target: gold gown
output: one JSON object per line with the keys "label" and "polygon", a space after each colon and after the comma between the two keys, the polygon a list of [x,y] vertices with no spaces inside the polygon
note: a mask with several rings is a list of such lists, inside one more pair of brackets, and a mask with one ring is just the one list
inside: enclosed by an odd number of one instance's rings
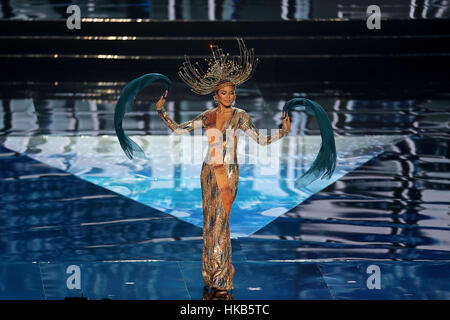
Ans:
{"label": "gold gown", "polygon": [[[224,208],[211,161],[211,146],[209,146],[207,154],[202,166],[200,178],[201,182],[203,217],[203,241],[202,270],[204,285],[226,290],[234,288],[233,279],[235,269],[231,262],[231,245],[229,219]],[[233,202],[237,194],[239,175],[239,168],[236,151],[239,133],[235,132],[239,129],[245,132],[260,145],[267,145],[276,141],[288,133],[280,129],[268,138],[258,130],[245,110],[239,108],[231,107],[233,111],[230,118],[222,129],[222,146],[224,167],[231,191]],[[208,113],[217,111],[217,107],[203,112],[193,119],[180,124],[171,119],[163,106],[158,113],[160,117],[169,128],[176,133],[180,130],[187,132],[194,130],[194,126],[201,126],[206,129],[206,120],[210,118]]]}

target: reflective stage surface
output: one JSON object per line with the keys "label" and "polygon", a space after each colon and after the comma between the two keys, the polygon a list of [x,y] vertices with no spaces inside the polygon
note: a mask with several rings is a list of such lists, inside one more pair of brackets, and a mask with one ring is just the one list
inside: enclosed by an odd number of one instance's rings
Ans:
{"label": "reflective stage surface", "polygon": [[[78,5],[83,18],[134,19],[169,20],[217,20],[221,21],[234,20],[253,20],[336,19],[366,20],[366,8],[375,3],[367,0],[329,0],[325,1],[317,0],[297,0],[293,1],[279,0],[266,0],[262,2],[258,0],[190,0],[178,1],[150,0],[146,1],[140,0],[117,1],[107,0],[96,1],[88,0],[75,0],[68,4],[47,0],[26,1],[16,0],[3,0],[0,6],[0,18],[9,19],[65,19],[68,15],[66,11],[67,6],[71,4]],[[382,18],[395,19],[435,19],[450,18],[449,2],[444,0],[429,1],[380,0],[376,3],[382,10]]]}
{"label": "reflective stage surface", "polygon": [[[450,218],[449,101],[445,93],[435,93],[428,98],[378,98],[339,92],[300,92],[301,84],[281,89],[275,85],[251,82],[237,91],[237,107],[247,110],[259,129],[276,129],[281,123],[281,107],[290,97],[305,96],[320,103],[327,112],[335,131],[338,155],[338,167],[331,181],[321,181],[305,190],[294,189],[293,182],[308,168],[320,145],[316,121],[304,112],[292,112],[290,136],[268,147],[257,148],[241,133],[238,157],[240,165],[239,191],[230,216],[233,264],[236,268],[233,299],[450,299]],[[137,100],[135,110],[126,116],[125,129],[145,150],[151,161],[128,160],[121,150],[113,131],[113,114],[118,87],[110,92],[90,90],[103,95],[104,100],[89,98],[89,86],[80,92],[66,85],[64,91],[40,91],[36,85],[24,84],[20,92],[3,90],[0,102],[0,188],[2,196],[0,210],[0,299],[60,299],[71,296],[83,296],[92,299],[200,299],[204,296],[201,272],[202,230],[201,196],[199,174],[206,146],[202,137],[172,135],[156,115],[153,104],[160,90],[153,88]],[[176,89],[166,108],[178,123],[186,121],[212,105],[209,97],[178,94]]]}

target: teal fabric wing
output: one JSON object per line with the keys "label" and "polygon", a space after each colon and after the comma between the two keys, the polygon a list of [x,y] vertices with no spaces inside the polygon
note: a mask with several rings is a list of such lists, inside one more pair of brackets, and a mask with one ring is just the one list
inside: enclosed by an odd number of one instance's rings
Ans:
{"label": "teal fabric wing", "polygon": [[330,178],[335,170],[337,158],[335,142],[332,126],[330,121],[324,109],[317,103],[311,100],[304,98],[295,98],[286,102],[283,108],[283,112],[289,113],[287,112],[294,110],[297,106],[301,106],[305,107],[307,113],[315,116],[317,119],[320,131],[322,142],[319,152],[310,168],[299,178],[295,181],[295,187],[298,188],[305,187],[317,179]]}
{"label": "teal fabric wing", "polygon": [[150,73],[144,75],[129,82],[122,90],[118,101],[115,108],[114,121],[115,131],[121,146],[124,151],[126,156],[131,160],[135,157],[144,159],[148,159],[145,155],[144,151],[132,140],[126,135],[123,129],[122,124],[125,113],[131,111],[133,107],[135,98],[140,91],[155,81],[160,80],[166,83],[166,88],[168,92],[167,96],[169,95],[172,85],[170,79],[163,75],[158,73]]}

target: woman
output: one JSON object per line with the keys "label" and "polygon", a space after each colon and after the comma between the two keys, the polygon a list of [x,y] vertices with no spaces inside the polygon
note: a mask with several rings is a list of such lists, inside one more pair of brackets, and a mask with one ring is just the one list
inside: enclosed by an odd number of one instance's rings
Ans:
{"label": "woman", "polygon": [[128,83],[122,91],[115,110],[114,123],[117,136],[123,151],[130,160],[136,157],[147,159],[143,150],[126,135],[122,127],[122,121],[126,112],[132,109],[135,98],[140,91],[154,81],[161,80],[165,82],[167,89],[155,106],[160,117],[173,132],[191,132],[197,124],[205,128],[208,137],[209,149],[201,170],[201,183],[204,220],[203,227],[203,243],[202,270],[205,287],[211,286],[215,295],[227,294],[229,289],[233,289],[234,268],[231,262],[231,250],[229,216],[237,192],[239,173],[236,150],[237,146],[239,129],[247,133],[253,140],[262,145],[267,145],[287,135],[290,130],[290,120],[287,113],[300,105],[310,114],[316,116],[322,136],[322,143],[319,153],[311,166],[295,183],[295,188],[301,188],[320,178],[330,178],[336,167],[336,152],[333,129],[324,109],[314,101],[303,98],[290,99],[283,107],[283,128],[269,137],[260,133],[247,113],[242,109],[234,107],[235,96],[235,88],[252,77],[258,61],[254,56],[253,48],[248,51],[242,39],[238,39],[240,53],[237,59],[230,59],[219,47],[211,45],[212,58],[208,60],[208,68],[205,73],[197,63],[192,64],[187,56],[178,73],[182,80],[197,94],[204,95],[213,93],[217,107],[203,112],[193,119],[179,125],[170,118],[164,107],[165,100],[170,92],[172,82],[165,76],[158,73],[146,74]]}
{"label": "woman", "polygon": [[[239,177],[239,166],[236,152],[238,136],[235,131],[239,129],[247,133],[253,140],[262,145],[267,145],[287,135],[290,130],[290,118],[284,114],[283,128],[271,136],[267,137],[256,128],[248,114],[242,109],[233,107],[235,99],[235,86],[233,82],[226,80],[216,85],[214,99],[217,104],[216,108],[204,111],[192,120],[179,124],[171,119],[164,108],[165,98],[167,94],[167,90],[157,103],[156,108],[160,117],[172,131],[180,130],[193,131],[195,121],[201,121],[202,125],[207,131],[208,137],[218,137],[212,133],[208,134],[208,130],[217,129],[222,135],[219,148],[215,148],[210,145],[201,170],[201,181],[203,212],[204,219],[203,226],[203,242],[202,271],[205,287],[212,287],[216,295],[227,294],[228,289],[233,289],[233,282],[234,268],[231,262],[231,243],[230,238],[229,215],[232,203],[236,197]],[[217,159],[221,163],[217,164],[213,161],[215,153],[222,152]],[[224,169],[224,174],[219,173],[214,170],[215,166]],[[224,187],[219,186],[222,182]],[[230,155],[231,159],[226,157]]]}

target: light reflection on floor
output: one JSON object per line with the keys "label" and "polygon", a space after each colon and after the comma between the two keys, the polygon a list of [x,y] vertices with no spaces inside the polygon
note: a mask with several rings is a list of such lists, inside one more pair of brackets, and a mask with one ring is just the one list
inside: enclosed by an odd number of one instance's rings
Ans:
{"label": "light reflection on floor", "polygon": [[[28,137],[9,136],[3,145],[17,152],[23,153],[40,162],[68,172],[97,185],[164,212],[202,228],[203,220],[201,191],[199,178],[203,159],[207,151],[206,137],[200,138],[200,143],[195,144],[195,136],[140,136],[131,138],[142,146],[149,160],[128,160],[121,149],[116,137],[111,136],[93,137],[34,136]],[[384,151],[384,147],[391,145],[404,139],[404,136],[368,136],[336,137],[338,160],[335,172],[331,179],[317,180],[306,188],[300,190],[294,187],[294,183],[310,166],[320,146],[320,136],[290,136],[269,146],[259,146],[251,140],[241,136],[238,147],[238,160],[240,167],[240,177],[237,196],[230,215],[231,238],[251,235],[305,200]]]}

